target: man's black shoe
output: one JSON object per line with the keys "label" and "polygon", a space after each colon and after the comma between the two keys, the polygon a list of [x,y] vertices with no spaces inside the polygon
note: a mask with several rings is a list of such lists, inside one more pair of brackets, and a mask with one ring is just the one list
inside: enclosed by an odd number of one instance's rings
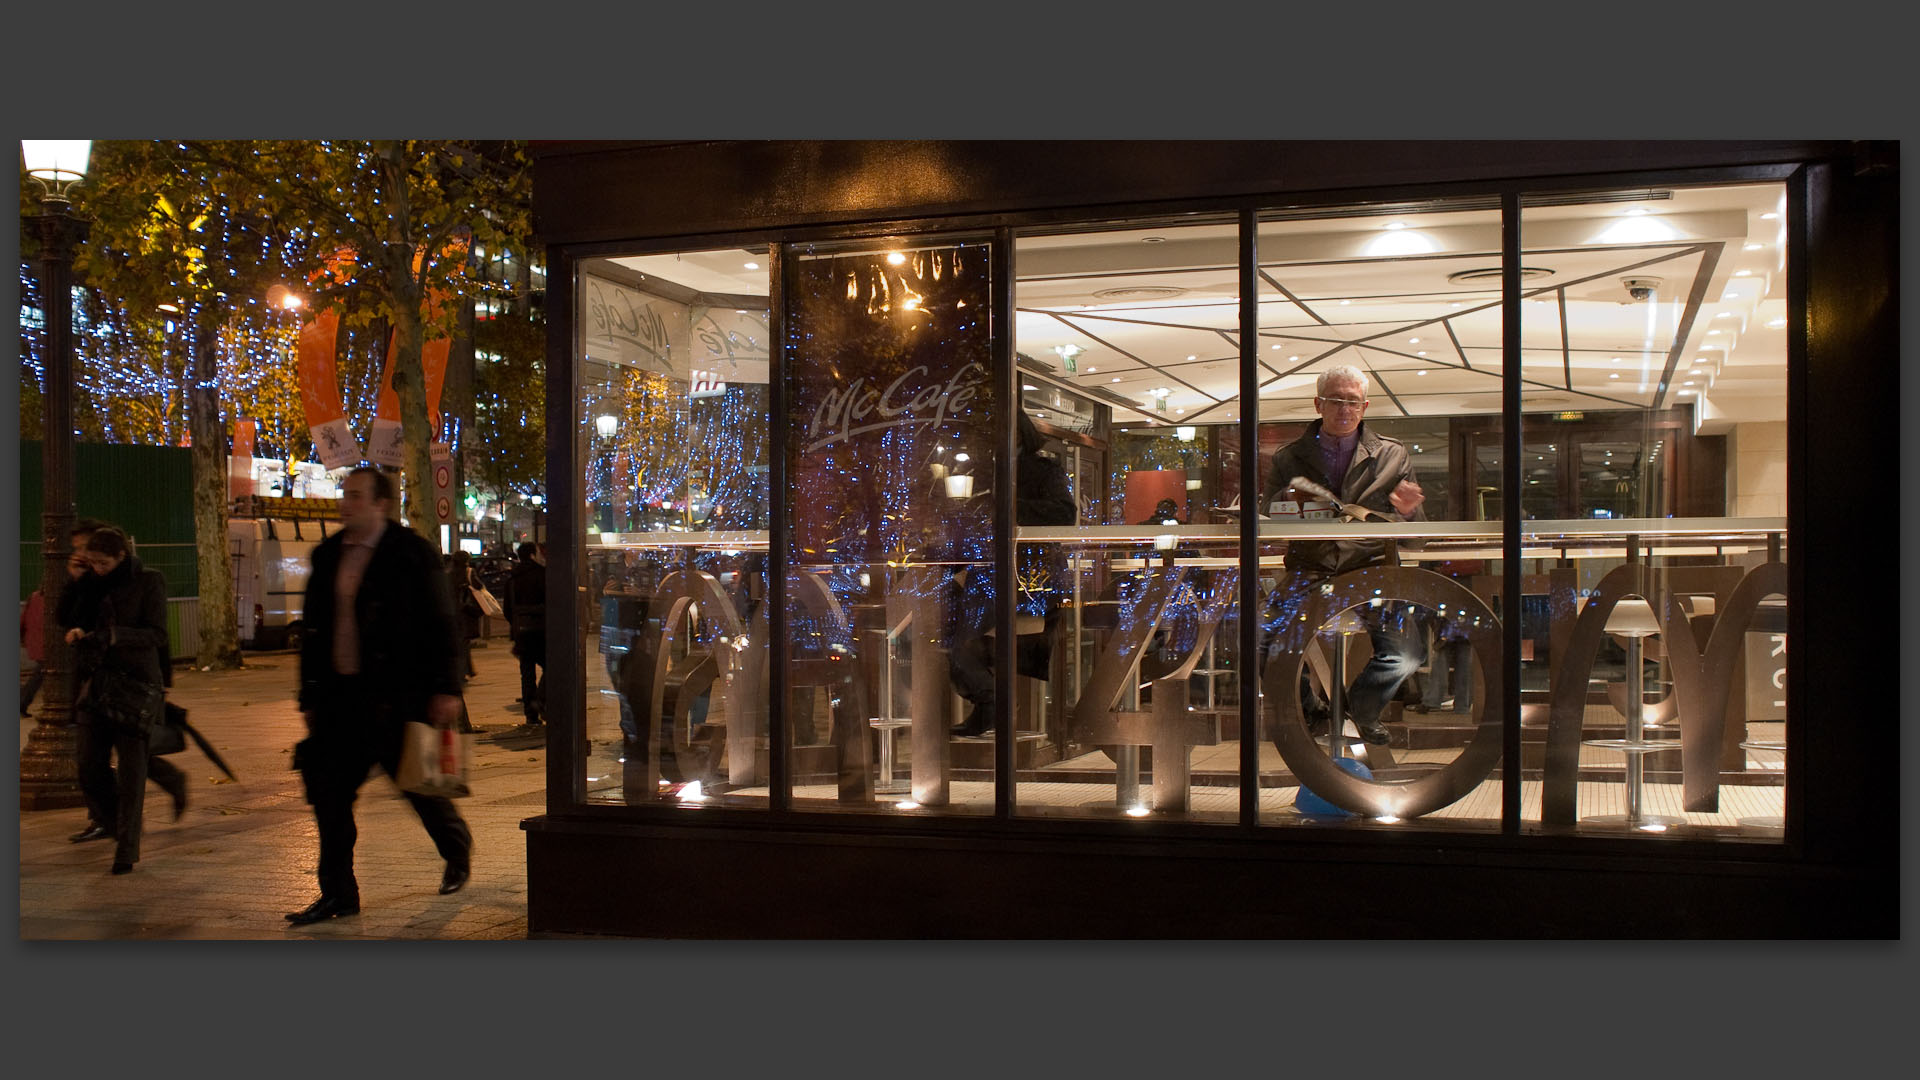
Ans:
{"label": "man's black shoe", "polygon": [[458,892],[468,881],[470,874],[470,866],[456,866],[448,864],[438,891],[442,896]]}
{"label": "man's black shoe", "polygon": [[284,918],[294,925],[304,925],[344,916],[357,915],[360,910],[358,902],[341,901],[327,896],[323,896],[299,912],[288,913]]}
{"label": "man's black shoe", "polygon": [[950,733],[953,737],[976,738],[988,734],[992,727],[992,706],[976,703],[972,707],[966,720],[950,729]]}
{"label": "man's black shoe", "polygon": [[113,836],[113,830],[105,826],[90,821],[85,829],[69,837],[70,842],[77,843],[110,838]]}
{"label": "man's black shoe", "polygon": [[1356,724],[1363,742],[1372,745],[1387,745],[1390,741],[1390,734],[1384,726],[1377,721],[1370,724]]}
{"label": "man's black shoe", "polygon": [[114,875],[123,875],[131,872],[134,868],[133,863],[123,862],[114,862],[110,869],[110,873]]}

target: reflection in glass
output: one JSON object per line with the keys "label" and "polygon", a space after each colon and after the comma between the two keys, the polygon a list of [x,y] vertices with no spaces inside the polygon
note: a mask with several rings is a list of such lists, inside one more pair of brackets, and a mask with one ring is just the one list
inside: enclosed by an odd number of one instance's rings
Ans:
{"label": "reflection in glass", "polygon": [[764,806],[764,730],[769,347],[766,272],[744,269],[754,254],[732,250],[586,260],[580,268],[580,466],[586,481],[582,573],[594,616],[588,628],[586,788],[589,800],[693,805],[718,800]]}
{"label": "reflection in glass", "polygon": [[995,452],[989,325],[990,248],[976,242],[806,248],[795,261],[788,325],[790,347],[787,638],[780,647],[788,675],[787,709],[793,805],[798,809],[951,808],[990,813],[994,800],[992,752],[958,751],[950,728],[993,716],[990,645],[995,599],[992,558]]}
{"label": "reflection in glass", "polygon": [[1588,199],[1522,200],[1525,261],[1555,270],[1523,307],[1530,384],[1523,399],[1530,469],[1539,443],[1558,448],[1546,456],[1557,490],[1524,493],[1523,743],[1529,763],[1521,815],[1529,828],[1602,834],[1779,840],[1783,788],[1780,756],[1746,747],[1775,745],[1784,687],[1771,681],[1785,647],[1784,419],[1784,339],[1773,324],[1785,305],[1779,184],[1599,193]]}
{"label": "reflection in glass", "polygon": [[[1260,818],[1270,824],[1320,826],[1384,821],[1432,827],[1496,828],[1500,816],[1498,702],[1498,624],[1492,586],[1498,572],[1501,456],[1498,421],[1503,373],[1499,211],[1432,204],[1273,211],[1260,222],[1261,383],[1258,479],[1263,743]],[[1433,522],[1493,522],[1432,539]]]}
{"label": "reflection in glass", "polygon": [[[1184,219],[1177,223],[1128,222],[1103,230],[1023,235],[1016,241],[1016,333],[1024,405],[1041,445],[1018,476],[1022,566],[1059,585],[1021,634],[1015,704],[1015,813],[1030,816],[1111,818],[1124,815],[1218,822],[1237,821],[1240,725],[1236,473],[1225,470],[1222,449],[1237,446],[1239,410],[1237,224]],[[1071,476],[1072,514],[1034,513],[1056,482]]]}

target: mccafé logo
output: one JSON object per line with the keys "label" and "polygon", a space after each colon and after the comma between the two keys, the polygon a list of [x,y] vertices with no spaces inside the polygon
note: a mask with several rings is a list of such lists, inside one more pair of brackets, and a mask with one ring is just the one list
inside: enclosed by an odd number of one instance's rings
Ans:
{"label": "mccaf\u00e9 logo", "polygon": [[909,369],[880,390],[861,377],[845,388],[832,390],[816,409],[806,434],[810,441],[802,450],[808,453],[861,434],[899,427],[936,426],[968,404],[985,378],[985,370],[979,363],[968,363],[944,383],[923,381],[930,371],[924,364]]}

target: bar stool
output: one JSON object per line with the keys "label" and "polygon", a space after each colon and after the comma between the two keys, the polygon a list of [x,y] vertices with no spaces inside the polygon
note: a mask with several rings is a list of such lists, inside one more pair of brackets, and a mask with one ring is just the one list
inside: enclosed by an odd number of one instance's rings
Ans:
{"label": "bar stool", "polygon": [[[1351,744],[1346,734],[1349,726],[1345,708],[1346,662],[1353,634],[1369,633],[1369,627],[1357,608],[1342,612],[1321,628],[1321,634],[1331,634],[1336,642],[1331,651],[1328,693],[1329,729],[1326,739],[1329,756],[1336,759],[1349,755]],[[1387,748],[1364,744],[1355,726],[1351,742],[1361,742],[1363,751],[1370,759]],[[1392,764],[1390,756],[1386,764]]]}
{"label": "bar stool", "polygon": [[879,748],[878,776],[874,788],[875,794],[903,794],[911,791],[910,781],[904,777],[895,777],[895,732],[913,725],[910,718],[883,716],[869,718],[869,725],[878,732]]}
{"label": "bar stool", "polygon": [[[1762,815],[1737,819],[1740,826],[1764,830],[1784,830],[1784,817],[1773,815]],[[1784,753],[1786,749],[1785,741],[1753,740],[1743,741],[1738,744],[1743,750],[1776,753]]]}
{"label": "bar stool", "polygon": [[1626,697],[1626,737],[1620,740],[1602,739],[1583,740],[1583,745],[1623,753],[1625,757],[1627,812],[1623,815],[1600,815],[1581,819],[1592,823],[1623,824],[1631,828],[1659,830],[1686,822],[1682,818],[1644,813],[1644,756],[1649,753],[1677,749],[1683,744],[1678,740],[1645,738],[1643,714],[1644,692],[1642,664],[1643,640],[1662,632],[1649,602],[1643,598],[1627,597],[1617,603],[1604,628],[1606,632],[1625,639],[1627,692]]}

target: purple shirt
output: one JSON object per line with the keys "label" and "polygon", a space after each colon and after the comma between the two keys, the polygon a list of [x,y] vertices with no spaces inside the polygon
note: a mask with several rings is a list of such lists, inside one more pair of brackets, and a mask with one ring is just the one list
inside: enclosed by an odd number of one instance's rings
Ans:
{"label": "purple shirt", "polygon": [[1359,432],[1358,428],[1344,437],[1335,436],[1323,431],[1318,435],[1317,441],[1321,464],[1335,494],[1344,497],[1342,486],[1357,447]]}

